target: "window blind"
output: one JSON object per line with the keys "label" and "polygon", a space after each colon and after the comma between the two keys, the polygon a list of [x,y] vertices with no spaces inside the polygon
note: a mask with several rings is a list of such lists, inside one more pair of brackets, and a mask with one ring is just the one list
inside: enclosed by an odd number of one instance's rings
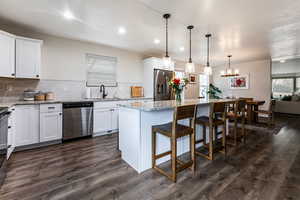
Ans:
{"label": "window blind", "polygon": [[86,54],[86,62],[88,67],[87,74],[87,86],[91,86],[90,87],[103,85],[113,87],[117,86],[116,76],[117,58],[115,57],[104,56],[91,54]]}

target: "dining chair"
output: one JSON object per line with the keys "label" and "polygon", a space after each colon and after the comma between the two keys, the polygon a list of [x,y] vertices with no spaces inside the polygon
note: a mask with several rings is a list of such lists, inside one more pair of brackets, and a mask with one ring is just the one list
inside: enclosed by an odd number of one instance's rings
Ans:
{"label": "dining chair", "polygon": [[254,112],[258,115],[263,116],[266,118],[267,118],[267,123],[270,128],[273,124],[274,126],[274,122],[275,116],[274,111],[276,103],[276,100],[272,99],[270,102],[268,110],[262,110],[252,111]]}

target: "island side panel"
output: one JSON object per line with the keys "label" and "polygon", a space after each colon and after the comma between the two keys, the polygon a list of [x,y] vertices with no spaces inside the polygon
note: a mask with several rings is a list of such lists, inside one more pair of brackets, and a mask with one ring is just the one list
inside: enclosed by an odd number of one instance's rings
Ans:
{"label": "island side panel", "polygon": [[140,110],[120,107],[119,110],[119,148],[121,152],[121,156],[124,161],[125,161],[132,167],[137,171],[140,172],[139,166],[140,148],[140,114]]}

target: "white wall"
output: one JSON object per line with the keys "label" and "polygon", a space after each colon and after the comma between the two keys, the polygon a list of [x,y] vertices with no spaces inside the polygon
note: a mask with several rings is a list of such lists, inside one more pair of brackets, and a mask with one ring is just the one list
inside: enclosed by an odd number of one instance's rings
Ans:
{"label": "white wall", "polygon": [[216,86],[220,88],[223,93],[223,97],[231,96],[240,97],[252,97],[257,100],[265,100],[266,104],[262,107],[267,110],[271,95],[271,60],[262,60],[260,61],[248,62],[236,64],[232,64],[232,68],[236,68],[240,70],[241,75],[249,74],[249,89],[245,90],[231,90],[229,87],[229,83],[228,78],[224,78],[220,76],[220,72],[226,69],[227,66],[222,66],[214,67],[213,70],[212,83]]}

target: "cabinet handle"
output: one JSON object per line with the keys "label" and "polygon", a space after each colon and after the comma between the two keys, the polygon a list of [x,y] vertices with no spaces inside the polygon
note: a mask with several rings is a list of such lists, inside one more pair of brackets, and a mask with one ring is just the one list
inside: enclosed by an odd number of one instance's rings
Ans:
{"label": "cabinet handle", "polygon": [[113,132],[111,131],[113,130],[110,130],[106,132],[110,133]]}
{"label": "cabinet handle", "polygon": [[55,107],[48,107],[49,111],[51,109],[55,109]]}
{"label": "cabinet handle", "polygon": [[12,147],[12,145],[8,145],[7,147],[8,149]]}
{"label": "cabinet handle", "polygon": [[40,75],[36,75],[37,79],[39,76]]}
{"label": "cabinet handle", "polygon": [[13,127],[9,126],[8,125],[8,129],[11,129]]}
{"label": "cabinet handle", "polygon": [[62,115],[62,113],[59,113],[59,115]]}
{"label": "cabinet handle", "polygon": [[13,74],[12,72],[11,76],[15,76],[14,72]]}

